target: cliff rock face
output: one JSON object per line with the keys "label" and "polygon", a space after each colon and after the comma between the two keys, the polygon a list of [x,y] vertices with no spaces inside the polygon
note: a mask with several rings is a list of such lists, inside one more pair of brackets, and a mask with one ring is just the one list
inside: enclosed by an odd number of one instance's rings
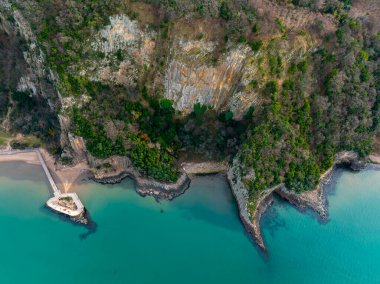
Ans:
{"label": "cliff rock face", "polygon": [[27,66],[19,80],[17,87],[17,91],[27,92],[34,96],[41,96],[46,99],[52,111],[56,111],[59,107],[60,103],[60,95],[56,90],[53,82],[54,78],[50,69],[46,66],[45,57],[38,45],[37,40],[31,28],[29,23],[18,10],[12,9],[8,1],[4,1],[0,7],[2,9],[2,13],[13,19],[13,25],[9,26],[9,30],[21,38],[25,43],[25,49],[23,52],[23,58],[26,62]]}
{"label": "cliff rock face", "polygon": [[167,66],[165,81],[165,97],[169,99],[173,100],[175,108],[186,114],[192,112],[194,103],[199,103],[203,105],[210,106],[216,109],[223,109],[227,105],[229,97],[233,94],[237,83],[239,81],[249,49],[246,47],[232,50],[220,58],[219,62],[214,65],[208,64],[205,62],[213,48],[211,43],[206,43],[193,42],[185,44],[178,44],[172,49],[174,56]]}
{"label": "cliff rock face", "polygon": [[[0,97],[0,126],[8,131],[13,131],[22,132],[26,134],[40,134],[46,135],[50,130],[50,142],[59,142],[60,125],[57,114],[61,105],[61,97],[56,87],[56,80],[53,73],[46,63],[45,56],[29,23],[22,13],[11,5],[10,1],[5,0],[0,2]],[[62,144],[66,143],[68,139],[62,139]]]}
{"label": "cliff rock face", "polygon": [[[235,119],[241,119],[250,106],[258,104],[260,99],[259,94],[265,83],[274,78],[282,80],[284,71],[293,61],[303,59],[314,44],[308,36],[295,36],[294,38],[284,40],[280,38],[275,38],[265,41],[260,51],[253,52],[246,44],[239,44],[231,47],[229,52],[222,54],[215,64],[211,62],[214,46],[213,42],[197,41],[188,41],[180,40],[172,46],[170,59],[166,69],[165,82],[165,97],[173,101],[175,108],[185,114],[192,113],[194,104],[199,103],[221,111],[233,111]],[[270,61],[274,58],[281,61],[281,71],[274,74]]]}
{"label": "cliff rock face", "polygon": [[131,87],[135,86],[136,81],[141,75],[146,67],[150,64],[152,55],[155,48],[155,40],[154,42],[155,33],[140,28],[137,21],[132,21],[125,15],[115,15],[109,17],[110,24],[101,29],[90,44],[93,50],[104,54],[104,59],[93,61],[89,61],[89,65],[82,70],[82,74],[88,74],[92,80],[105,82],[109,81]]}

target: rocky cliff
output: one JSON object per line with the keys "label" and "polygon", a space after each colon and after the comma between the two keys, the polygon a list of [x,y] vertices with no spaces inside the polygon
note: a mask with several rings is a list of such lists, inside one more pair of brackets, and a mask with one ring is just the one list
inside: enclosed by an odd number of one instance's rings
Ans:
{"label": "rocky cliff", "polygon": [[[59,92],[56,87],[56,78],[52,71],[46,63],[44,54],[40,48],[36,37],[31,28],[30,24],[25,18],[21,12],[12,6],[10,1],[5,0],[0,3],[0,35],[5,38],[6,44],[1,46],[3,49],[1,58],[2,64],[0,72],[0,79],[3,86],[1,89],[0,100],[4,100],[0,107],[0,113],[6,113],[6,117],[0,117],[1,126],[8,131],[19,131],[27,134],[36,133],[39,135],[46,135],[50,128],[51,131],[49,139],[51,144],[59,143],[60,135],[60,127],[57,113],[59,112],[61,104],[61,97]],[[64,133],[62,144],[66,141],[66,133]]]}
{"label": "rocky cliff", "polygon": [[173,57],[167,66],[165,80],[165,97],[174,102],[174,107],[185,114],[192,113],[194,104],[199,103],[219,110],[226,109],[230,98],[235,92],[239,81],[241,77],[243,68],[247,59],[247,54],[250,48],[244,47],[234,49],[221,57],[215,66],[203,63],[203,60],[199,60],[199,57],[204,57],[212,53],[214,44],[200,41],[196,42],[181,42],[173,47]]}
{"label": "rocky cliff", "polygon": [[[260,51],[254,51],[246,44],[240,44],[229,47],[227,52],[221,55],[215,63],[210,63],[216,43],[203,41],[205,40],[189,41],[179,40],[172,45],[170,55],[165,74],[164,96],[174,102],[174,107],[185,115],[192,112],[194,104],[199,103],[220,111],[233,111],[235,119],[241,119],[249,107],[258,105],[260,98],[260,92],[268,81],[272,79],[281,80],[287,75],[282,71],[287,69],[291,63],[304,59],[313,48],[313,40],[307,36],[294,36],[290,39],[284,39],[276,36],[264,42]],[[271,58],[281,58],[281,69],[280,74],[274,74],[271,70]]]}

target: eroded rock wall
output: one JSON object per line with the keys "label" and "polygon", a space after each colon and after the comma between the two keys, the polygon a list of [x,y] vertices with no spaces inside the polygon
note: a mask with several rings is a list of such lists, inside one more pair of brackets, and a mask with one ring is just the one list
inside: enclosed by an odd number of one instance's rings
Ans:
{"label": "eroded rock wall", "polygon": [[[194,104],[198,103],[218,109],[223,109],[228,103],[229,98],[235,91],[236,84],[240,79],[249,49],[244,46],[232,50],[223,56],[216,65],[207,64],[202,60],[198,62],[197,57],[208,53],[211,44],[204,43],[203,45],[193,47],[193,48],[183,48],[179,45],[175,47],[174,53],[174,57],[169,63],[166,70],[165,83],[165,97],[169,99],[173,100],[175,108],[186,114],[192,112]],[[199,53],[199,56],[192,56],[192,53]]]}
{"label": "eroded rock wall", "polygon": [[[232,45],[226,53],[221,55],[214,65],[210,59],[216,43],[201,41],[188,41],[180,40],[173,44],[165,75],[165,89],[164,96],[174,102],[174,107],[185,115],[192,112],[194,104],[199,103],[213,108],[218,111],[233,111],[235,119],[241,119],[250,106],[254,106],[260,103],[260,93],[262,89],[269,80],[281,80],[285,77],[288,66],[294,61],[304,59],[313,46],[311,38],[307,36],[295,36],[290,39],[274,38],[264,42],[262,48],[258,51],[253,51],[245,44]],[[271,58],[281,59],[282,71],[277,74],[271,74],[270,62]]]}

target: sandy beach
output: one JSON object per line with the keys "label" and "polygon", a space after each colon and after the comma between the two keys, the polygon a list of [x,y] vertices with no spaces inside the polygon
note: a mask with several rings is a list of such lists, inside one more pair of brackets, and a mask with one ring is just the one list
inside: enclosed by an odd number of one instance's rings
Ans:
{"label": "sandy beach", "polygon": [[30,164],[39,165],[40,163],[36,153],[34,152],[19,152],[21,153],[4,154],[0,154],[0,162],[24,162]]}

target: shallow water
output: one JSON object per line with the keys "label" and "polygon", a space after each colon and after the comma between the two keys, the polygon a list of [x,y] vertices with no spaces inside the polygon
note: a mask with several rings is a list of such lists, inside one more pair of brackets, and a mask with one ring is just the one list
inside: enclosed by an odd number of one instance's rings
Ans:
{"label": "shallow water", "polygon": [[79,185],[75,188],[97,225],[96,230],[83,238],[88,232],[86,228],[65,221],[42,206],[50,195],[47,182],[40,167],[16,163],[1,163],[0,168],[0,222],[1,226],[0,243],[0,283],[179,283],[380,283],[380,221],[378,212],[380,207],[380,172],[373,169],[356,174],[340,171],[329,197],[330,209],[330,220],[322,225],[312,213],[302,214],[278,198],[263,219],[263,234],[270,253],[268,258],[262,256],[245,233],[239,220],[236,206],[224,178],[219,176],[207,176],[194,179],[189,190],[174,201],[157,203],[151,198],[142,198],[135,193],[133,181],[127,180],[118,185],[106,186],[89,182]]}

